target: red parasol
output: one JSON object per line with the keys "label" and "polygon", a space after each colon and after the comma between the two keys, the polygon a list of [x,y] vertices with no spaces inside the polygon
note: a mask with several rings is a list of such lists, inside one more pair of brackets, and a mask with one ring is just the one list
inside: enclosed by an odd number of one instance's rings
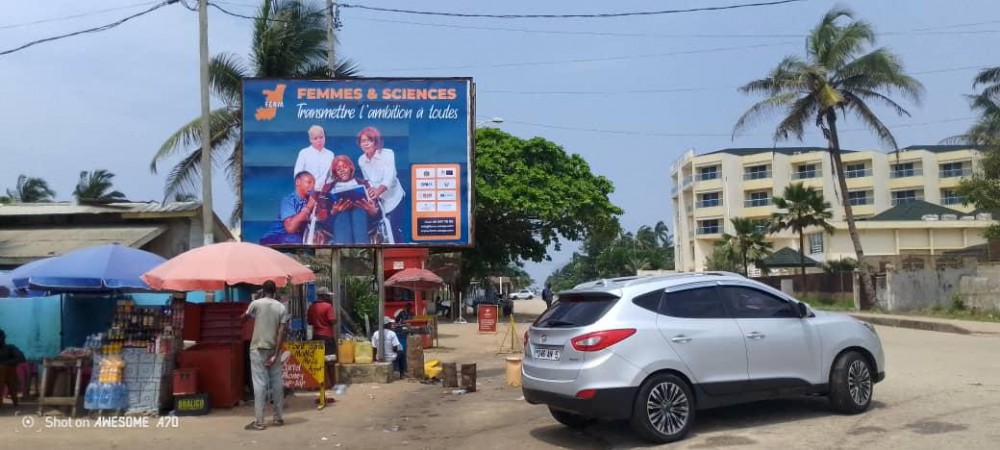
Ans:
{"label": "red parasol", "polygon": [[[407,268],[398,272],[385,281],[385,286],[390,287],[396,287],[418,291],[424,291],[436,289],[445,283],[443,279],[434,273],[425,269],[411,268]],[[419,308],[415,308],[419,312]]]}
{"label": "red parasol", "polygon": [[161,290],[191,291],[202,290],[220,290],[226,286],[241,283],[260,285],[270,279],[280,288],[288,282],[299,284],[315,281],[315,274],[308,268],[289,256],[270,248],[251,243],[239,242],[226,242],[196,248],[175,257],[145,273],[141,278],[154,289]]}

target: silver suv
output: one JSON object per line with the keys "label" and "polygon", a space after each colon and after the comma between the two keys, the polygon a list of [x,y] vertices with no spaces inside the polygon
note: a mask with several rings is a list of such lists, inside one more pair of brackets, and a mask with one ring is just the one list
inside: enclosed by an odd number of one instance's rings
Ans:
{"label": "silver suv", "polygon": [[880,341],[873,326],[844,314],[820,312],[769,286],[731,273],[711,272],[603,280],[582,284],[559,294],[559,301],[539,317],[526,333],[522,376],[524,397],[529,404],[546,404],[555,420],[574,428],[585,427],[596,419],[629,420],[635,432],[646,440],[663,443],[679,440],[691,430],[697,410],[758,400],[799,395],[827,395],[834,410],[852,415],[868,410],[876,383],[884,379],[884,357]]}

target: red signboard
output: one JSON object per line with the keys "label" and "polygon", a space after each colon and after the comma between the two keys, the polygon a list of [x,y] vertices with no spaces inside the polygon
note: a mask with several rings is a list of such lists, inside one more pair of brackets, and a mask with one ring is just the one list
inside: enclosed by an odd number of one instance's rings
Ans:
{"label": "red signboard", "polygon": [[478,331],[481,333],[497,333],[498,305],[479,305],[478,310]]}

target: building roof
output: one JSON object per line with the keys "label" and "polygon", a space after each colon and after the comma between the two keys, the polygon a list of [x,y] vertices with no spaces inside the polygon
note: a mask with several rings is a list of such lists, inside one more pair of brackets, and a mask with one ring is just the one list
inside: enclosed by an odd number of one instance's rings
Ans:
{"label": "building roof", "polygon": [[[777,153],[789,156],[802,153],[819,152],[825,152],[829,149],[822,147],[768,147],[766,148],[727,148],[708,153],[700,156],[724,153],[739,156],[748,156],[763,153]],[[842,153],[851,153],[856,152],[853,150],[842,150]]]}
{"label": "building roof", "polygon": [[773,268],[794,268],[802,266],[801,262],[805,261],[805,267],[817,267],[818,262],[806,256],[802,256],[799,252],[788,247],[784,247],[765,258],[758,264],[762,267]]}
{"label": "building roof", "polygon": [[96,214],[142,214],[159,215],[166,214],[182,216],[197,213],[201,207],[200,202],[174,202],[164,204],[153,202],[86,203],[80,204],[68,202],[51,202],[49,203],[22,203],[0,204],[0,216],[63,215]]}
{"label": "building roof", "polygon": [[870,221],[918,221],[923,220],[923,216],[928,215],[932,215],[953,214],[960,217],[968,214],[955,210],[921,200],[912,201],[901,203],[867,220]]}
{"label": "building roof", "polygon": [[969,145],[912,145],[901,149],[901,151],[914,150],[923,150],[935,153],[944,153],[953,151],[968,150],[978,150],[979,146]]}
{"label": "building roof", "polygon": [[73,250],[112,243],[119,243],[136,249],[146,244],[167,230],[167,225],[144,225],[73,226],[61,227],[0,228],[0,265],[18,265],[42,258],[61,255]]}

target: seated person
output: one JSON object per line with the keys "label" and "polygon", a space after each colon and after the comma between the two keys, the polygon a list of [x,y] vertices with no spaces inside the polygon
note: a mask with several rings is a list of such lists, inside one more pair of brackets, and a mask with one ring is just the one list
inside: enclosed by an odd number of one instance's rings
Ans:
{"label": "seated person", "polygon": [[[405,374],[405,354],[402,346],[396,334],[393,330],[395,323],[389,316],[383,318],[384,343],[383,356],[382,361],[392,363],[393,371],[398,371],[400,379]],[[377,354],[378,351],[380,331],[375,331],[372,336],[371,342]]]}
{"label": "seated person", "polygon": [[[17,366],[26,361],[23,353],[15,346],[6,343],[6,336],[4,331],[0,329],[0,407],[3,404],[5,395],[10,395],[15,407],[18,405],[18,384]],[[4,388],[6,388],[6,394],[4,394]]]}
{"label": "seated person", "polygon": [[367,195],[366,188],[368,184],[365,180],[355,177],[355,165],[346,155],[341,155],[334,158],[330,171],[332,180],[323,187],[322,191],[330,197],[332,203],[327,220],[333,233],[333,244],[364,244],[371,243],[368,236],[369,218],[377,215],[378,210],[374,203]]}
{"label": "seated person", "polygon": [[267,233],[262,236],[259,243],[263,245],[304,244],[308,229],[311,224],[312,214],[318,204],[313,192],[316,183],[313,175],[306,171],[302,171],[295,176],[295,191],[282,199],[279,208],[278,220]]}

